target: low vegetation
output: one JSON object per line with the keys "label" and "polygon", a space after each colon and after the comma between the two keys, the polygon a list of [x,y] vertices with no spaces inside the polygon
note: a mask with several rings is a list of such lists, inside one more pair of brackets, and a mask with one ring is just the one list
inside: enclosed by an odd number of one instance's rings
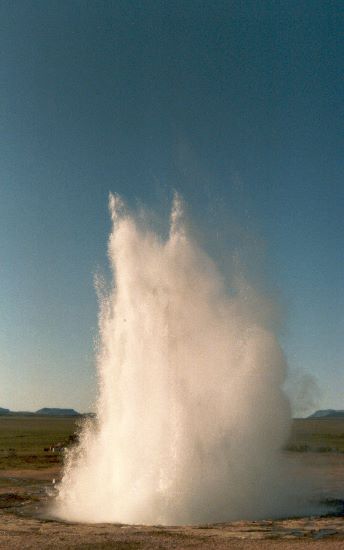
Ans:
{"label": "low vegetation", "polygon": [[[64,448],[74,443],[82,421],[82,417],[40,416],[5,416],[0,416],[0,469],[28,469],[45,468],[55,465],[59,465],[63,463]],[[296,452],[327,452],[344,453],[344,418],[309,418],[307,419],[294,419],[290,439],[285,450]]]}
{"label": "low vegetation", "polygon": [[305,452],[331,452],[344,453],[344,418],[318,418],[294,419],[290,439],[286,448],[290,451]]}
{"label": "low vegetation", "polygon": [[62,463],[63,459],[63,448],[67,445],[71,444],[75,439],[75,434],[78,430],[80,425],[80,417],[19,416],[0,416],[0,469],[18,469],[45,468]]}

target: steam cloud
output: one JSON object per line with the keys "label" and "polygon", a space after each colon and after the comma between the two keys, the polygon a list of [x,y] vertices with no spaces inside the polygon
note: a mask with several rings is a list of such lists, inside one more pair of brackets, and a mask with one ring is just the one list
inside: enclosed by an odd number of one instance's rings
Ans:
{"label": "steam cloud", "polygon": [[180,197],[175,197],[171,215],[169,236],[165,241],[153,232],[142,228],[128,212],[119,197],[110,195],[110,206],[113,228],[109,241],[109,256],[114,277],[110,290],[103,293],[100,306],[100,329],[101,349],[98,359],[100,389],[97,407],[97,422],[84,427],[79,446],[70,452],[55,503],[55,514],[64,519],[80,521],[161,524],[181,524],[267,517],[285,513],[287,505],[279,452],[288,435],[290,420],[289,404],[281,389],[286,373],[286,364],[275,335],[268,327],[263,301],[260,296],[261,312],[257,310],[254,292],[235,277],[231,283],[232,292],[227,292],[225,283],[215,264],[187,233]]}

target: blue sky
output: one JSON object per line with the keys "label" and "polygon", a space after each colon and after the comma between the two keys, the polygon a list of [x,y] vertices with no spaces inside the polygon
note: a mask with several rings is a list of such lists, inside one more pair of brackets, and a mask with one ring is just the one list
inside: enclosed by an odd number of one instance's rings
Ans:
{"label": "blue sky", "polygon": [[199,235],[211,255],[223,267],[234,247],[240,249],[249,273],[276,297],[282,312],[280,339],[292,369],[316,376],[320,390],[319,406],[344,408],[343,283],[344,188],[343,183],[343,84],[341,80],[343,57],[341,2],[305,1],[145,1],[141,2],[35,1],[4,1],[0,3],[1,45],[0,256],[0,406],[33,410],[45,405],[89,409],[95,394],[94,343],[97,332],[97,306],[92,277],[99,268],[106,270],[106,247],[110,224],[106,206],[109,190],[120,193],[132,208],[143,204],[156,212],[162,228],[174,189],[182,193]]}

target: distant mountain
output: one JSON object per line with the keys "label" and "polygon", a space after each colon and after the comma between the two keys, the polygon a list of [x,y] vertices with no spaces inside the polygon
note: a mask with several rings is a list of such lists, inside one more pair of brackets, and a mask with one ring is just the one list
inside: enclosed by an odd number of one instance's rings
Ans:
{"label": "distant mountain", "polygon": [[52,408],[46,408],[46,407],[36,411],[36,415],[58,416],[78,416],[81,414],[79,413],[73,409]]}
{"label": "distant mountain", "polygon": [[11,411],[8,409],[0,407],[0,415],[4,415],[9,413]]}
{"label": "distant mountain", "polygon": [[338,410],[329,409],[325,410],[319,410],[315,412],[307,418],[329,418],[329,417],[333,418],[335,417],[344,418],[344,410]]}

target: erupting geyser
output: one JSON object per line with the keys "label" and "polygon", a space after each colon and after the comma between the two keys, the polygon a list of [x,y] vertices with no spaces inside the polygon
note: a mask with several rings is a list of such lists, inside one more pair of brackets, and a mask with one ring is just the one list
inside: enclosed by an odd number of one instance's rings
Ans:
{"label": "erupting geyser", "polygon": [[288,403],[281,389],[286,367],[282,352],[269,324],[263,298],[257,296],[236,276],[230,283],[231,292],[227,292],[224,280],[213,262],[190,237],[184,223],[180,199],[176,196],[172,209],[169,238],[164,241],[153,232],[142,228],[127,211],[119,198],[111,195],[109,203],[114,226],[109,241],[109,255],[114,277],[110,290],[102,293],[100,309],[99,397],[97,407],[97,422],[84,427],[79,446],[69,454],[55,504],[55,514],[62,518],[79,521],[160,524],[180,524],[263,517],[283,511],[280,483],[279,452],[287,436],[290,416]]}

